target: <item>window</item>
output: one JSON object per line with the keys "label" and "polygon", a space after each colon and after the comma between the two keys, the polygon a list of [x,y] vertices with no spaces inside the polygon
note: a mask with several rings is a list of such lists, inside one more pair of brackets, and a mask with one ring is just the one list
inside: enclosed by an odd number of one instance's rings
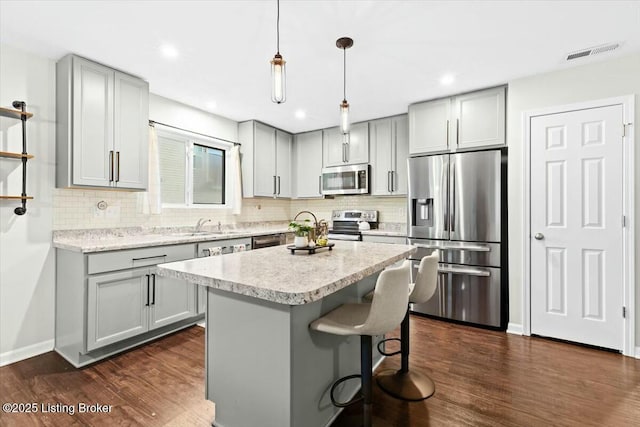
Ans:
{"label": "window", "polygon": [[161,189],[162,205],[177,206],[212,205],[225,206],[226,160],[226,144],[215,140],[201,139],[171,132],[158,131],[158,145],[160,161]]}

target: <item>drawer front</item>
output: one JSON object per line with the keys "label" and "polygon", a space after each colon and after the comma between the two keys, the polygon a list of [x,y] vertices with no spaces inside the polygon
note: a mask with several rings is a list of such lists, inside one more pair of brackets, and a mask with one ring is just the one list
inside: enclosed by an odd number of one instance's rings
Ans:
{"label": "drawer front", "polygon": [[90,274],[149,266],[155,266],[157,264],[194,258],[194,250],[195,248],[193,244],[187,244],[185,245],[162,246],[127,250],[115,251],[93,254],[88,255],[88,274]]}
{"label": "drawer front", "polygon": [[251,250],[251,238],[238,238],[236,239],[217,240],[204,242],[198,244],[197,257],[209,256],[209,248],[221,248],[221,254],[233,253],[233,245],[245,245],[245,250]]}

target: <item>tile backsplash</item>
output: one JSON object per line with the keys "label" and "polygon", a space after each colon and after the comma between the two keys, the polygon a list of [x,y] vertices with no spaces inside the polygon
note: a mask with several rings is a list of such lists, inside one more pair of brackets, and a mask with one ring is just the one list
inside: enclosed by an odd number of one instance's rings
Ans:
{"label": "tile backsplash", "polygon": [[[312,211],[318,219],[330,219],[331,211],[335,209],[377,209],[380,214],[379,221],[387,224],[389,228],[398,227],[402,229],[406,219],[406,198],[360,196],[342,196],[331,199],[296,200],[259,198],[243,199],[242,214],[232,215],[230,209],[218,208],[163,208],[162,214],[144,214],[138,205],[139,193],[135,192],[79,189],[55,189],[53,197],[54,201],[54,230],[86,229],[120,227],[132,227],[185,226],[194,225],[199,218],[209,218],[215,223],[219,221],[224,225],[264,221],[289,221],[300,211],[306,210]],[[99,202],[106,202],[100,205],[103,209],[98,208]]]}

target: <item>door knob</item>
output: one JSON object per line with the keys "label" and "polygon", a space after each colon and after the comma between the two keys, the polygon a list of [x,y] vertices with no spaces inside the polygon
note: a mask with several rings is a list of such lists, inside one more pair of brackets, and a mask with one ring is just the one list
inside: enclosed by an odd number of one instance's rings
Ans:
{"label": "door knob", "polygon": [[540,240],[544,239],[544,235],[541,233],[536,233],[534,236],[534,237],[536,240]]}

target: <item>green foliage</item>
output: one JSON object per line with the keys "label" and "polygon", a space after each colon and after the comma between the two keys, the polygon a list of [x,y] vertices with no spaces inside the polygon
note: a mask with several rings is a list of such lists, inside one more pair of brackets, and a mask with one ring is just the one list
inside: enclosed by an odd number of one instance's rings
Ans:
{"label": "green foliage", "polygon": [[289,229],[293,231],[296,236],[308,236],[309,232],[314,229],[313,225],[311,225],[310,220],[306,219],[303,223],[294,222],[290,222],[289,227]]}

